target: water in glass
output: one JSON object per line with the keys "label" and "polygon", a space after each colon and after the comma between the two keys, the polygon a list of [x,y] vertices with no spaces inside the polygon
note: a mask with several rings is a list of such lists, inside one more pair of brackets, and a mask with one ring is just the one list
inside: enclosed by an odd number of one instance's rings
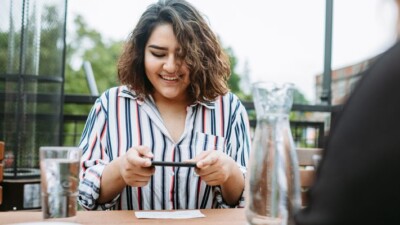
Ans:
{"label": "water in glass", "polygon": [[[49,149],[41,148],[41,161],[42,203],[43,219],[50,219],[63,218],[62,221],[70,221],[64,218],[72,218],[76,216],[77,206],[77,190],[79,182],[79,173],[80,151],[79,149],[70,149],[70,152],[64,149],[53,150],[50,146]],[[72,151],[78,151],[75,153]]]}

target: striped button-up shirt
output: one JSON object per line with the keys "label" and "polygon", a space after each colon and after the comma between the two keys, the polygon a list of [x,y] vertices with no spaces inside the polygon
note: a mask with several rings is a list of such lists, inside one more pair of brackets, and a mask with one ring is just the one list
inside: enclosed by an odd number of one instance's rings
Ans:
{"label": "striped button-up shirt", "polygon": [[[219,97],[214,101],[206,103],[196,103],[187,107],[187,112],[184,131],[178,143],[173,141],[151,96],[142,101],[131,91],[125,85],[107,90],[96,101],[88,117],[81,139],[80,146],[83,150],[81,165],[79,191],[79,202],[84,208],[93,209],[100,207],[104,209],[113,209],[144,210],[218,208],[227,206],[223,199],[220,186],[209,186],[198,176],[194,172],[194,168],[182,167],[157,167],[147,186],[139,187],[126,186],[123,191],[110,202],[100,205],[96,202],[99,196],[101,175],[106,165],[111,161],[126,153],[128,149],[134,146],[144,145],[149,147],[154,155],[154,160],[161,161],[184,161],[192,158],[204,150],[213,150],[222,151],[236,161],[245,177],[250,148],[250,137],[247,113],[240,101],[234,94],[230,93]],[[243,195],[236,206],[243,206],[244,200]]]}

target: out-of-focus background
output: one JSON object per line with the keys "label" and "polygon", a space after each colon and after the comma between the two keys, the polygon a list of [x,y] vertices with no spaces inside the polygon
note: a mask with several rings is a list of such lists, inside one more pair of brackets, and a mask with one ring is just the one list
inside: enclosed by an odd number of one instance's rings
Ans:
{"label": "out-of-focus background", "polygon": [[[249,83],[264,80],[282,82],[293,82],[309,103],[315,104],[318,100],[316,85],[316,76],[323,72],[325,13],[325,1],[305,0],[270,0],[266,1],[252,0],[245,1],[241,0],[189,0],[205,15],[214,31],[218,34],[224,46],[231,49],[236,61],[235,71],[241,78],[240,86],[246,94],[250,90]],[[393,0],[335,0],[333,9],[332,64],[333,70],[360,63],[374,57],[392,45],[395,39],[394,31],[396,12]],[[68,33],[67,40],[71,46],[75,46],[74,39],[80,34],[75,31],[79,26],[75,21],[81,15],[81,22],[85,24],[82,30],[98,32],[105,44],[111,45],[116,42],[125,40],[132,30],[141,14],[154,0],[129,1],[123,0],[105,0],[101,1],[91,0],[69,0],[68,21]],[[83,60],[88,60],[95,64],[99,59],[94,58],[77,57],[72,65],[75,70],[80,68]],[[114,75],[95,71],[98,82],[102,77]],[[79,45],[81,50],[92,46],[88,43]],[[104,89],[100,83],[100,90]]]}

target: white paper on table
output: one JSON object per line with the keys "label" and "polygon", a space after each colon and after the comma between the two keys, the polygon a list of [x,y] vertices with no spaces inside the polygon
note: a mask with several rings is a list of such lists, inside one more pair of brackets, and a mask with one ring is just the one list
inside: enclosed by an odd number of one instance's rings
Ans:
{"label": "white paper on table", "polygon": [[142,218],[153,219],[179,219],[198,218],[204,217],[206,216],[199,211],[201,210],[183,210],[181,211],[145,211],[147,212],[137,211],[135,212],[135,216],[140,219]]}

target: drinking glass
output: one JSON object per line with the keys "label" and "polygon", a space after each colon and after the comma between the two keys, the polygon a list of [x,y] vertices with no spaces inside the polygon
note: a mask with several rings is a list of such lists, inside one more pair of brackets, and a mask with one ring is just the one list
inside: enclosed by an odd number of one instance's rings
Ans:
{"label": "drinking glass", "polygon": [[44,146],[46,147],[40,147],[40,158],[41,180],[41,189],[42,205],[43,219],[50,219],[62,221],[75,221],[77,208],[77,190],[79,182],[79,166],[81,155],[81,149],[77,147]]}

